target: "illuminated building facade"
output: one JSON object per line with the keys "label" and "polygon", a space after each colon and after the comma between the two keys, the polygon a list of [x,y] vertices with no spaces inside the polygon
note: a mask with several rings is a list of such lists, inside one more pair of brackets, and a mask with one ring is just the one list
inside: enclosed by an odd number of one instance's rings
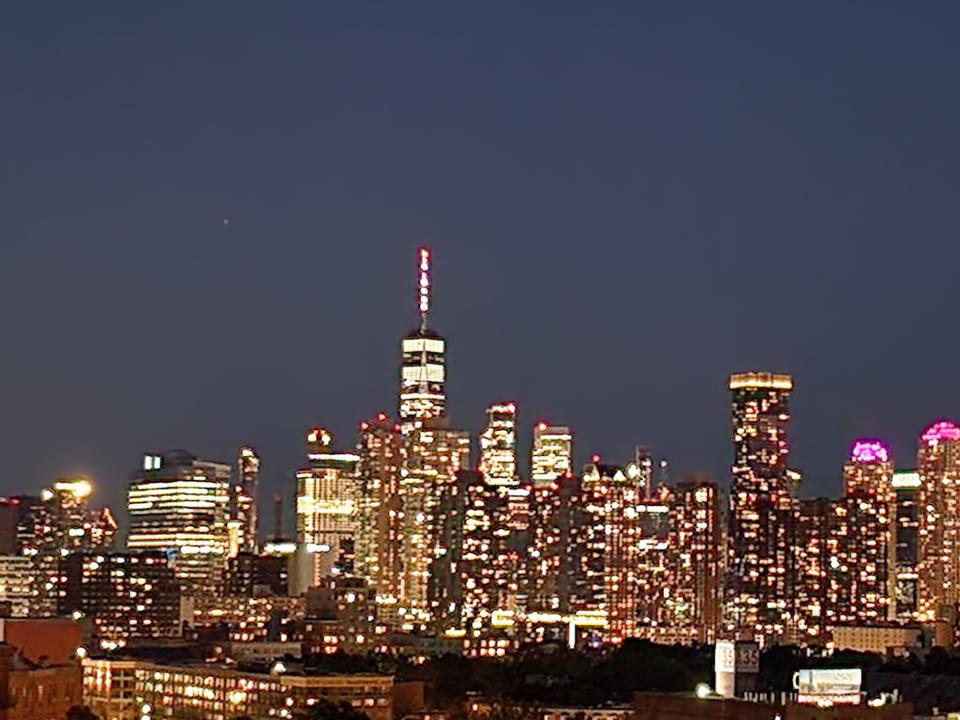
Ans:
{"label": "illuminated building facade", "polygon": [[228,464],[203,460],[182,449],[167,452],[144,454],[142,467],[129,484],[127,506],[130,522],[127,545],[131,551],[155,550],[169,553],[175,557],[176,574],[185,593],[217,591],[221,586],[229,545],[228,529],[230,488],[232,467]]}
{"label": "illuminated building facade", "polygon": [[323,577],[352,572],[357,518],[357,469],[361,458],[353,452],[338,452],[333,449],[333,435],[325,428],[314,428],[307,432],[307,465],[297,471],[297,544],[313,556],[314,585]]}
{"label": "illuminated building facade", "polygon": [[789,375],[758,372],[733,374],[728,381],[732,396],[732,420],[734,452],[730,498],[730,525],[728,549],[729,589],[728,598],[729,619],[733,627],[751,629],[766,638],[784,635],[790,620],[792,601],[792,528],[793,512],[792,484],[788,477],[789,444],[787,434],[790,420],[789,401],[794,382]]}
{"label": "illuminated building facade", "polygon": [[394,601],[399,597],[402,573],[402,523],[403,511],[399,489],[401,467],[403,460],[403,437],[397,425],[383,412],[361,423],[356,450],[359,459],[358,472],[358,518],[355,542],[355,575],[366,578],[384,600]]}
{"label": "illuminated building facade", "polygon": [[242,446],[238,453],[235,475],[231,487],[229,524],[231,540],[230,556],[239,552],[255,552],[257,548],[258,520],[257,492],[261,461],[252,447]]}
{"label": "illuminated building facade", "polygon": [[581,608],[606,612],[605,640],[616,645],[638,634],[638,579],[637,575],[640,529],[637,507],[642,500],[638,473],[628,473],[626,468],[596,462],[585,466],[582,482],[585,518],[582,548],[582,569],[589,605]]}
{"label": "illuminated building facade", "polygon": [[533,611],[570,612],[570,578],[569,545],[571,517],[570,496],[575,484],[572,473],[572,453],[573,435],[570,427],[551,425],[542,421],[534,426],[530,465],[531,486],[529,490],[529,527],[526,560],[527,609]]}
{"label": "illuminated building facade", "polygon": [[402,511],[402,569],[400,606],[407,617],[406,623],[416,627],[429,620],[434,610],[429,591],[431,574],[440,544],[440,531],[444,523],[440,510],[440,501],[447,486],[455,484],[459,472],[470,467],[471,438],[468,432],[449,428],[445,419],[425,419],[407,435],[405,445],[405,461],[401,471],[400,492]]}
{"label": "illuminated building facade", "polygon": [[92,507],[89,501],[94,489],[90,480],[84,477],[59,478],[37,498],[23,497],[17,499],[20,515],[19,537],[23,554],[31,558],[37,575],[37,595],[32,613],[40,615],[50,614],[56,611],[57,604],[64,591],[59,567],[64,558],[75,552],[91,550],[106,550],[112,547],[119,526],[109,507],[99,508]]}
{"label": "illuminated building facade", "polygon": [[289,591],[288,576],[288,559],[284,554],[241,552],[228,560],[225,587],[225,593],[228,595],[249,597],[286,595]]}
{"label": "illuminated building facade", "polygon": [[459,623],[470,637],[481,636],[497,606],[498,593],[494,563],[497,551],[497,540],[494,534],[494,521],[501,498],[496,487],[489,485],[480,472],[462,471],[459,476],[462,492],[462,527],[460,535],[460,547],[457,567],[461,607]]}
{"label": "illuminated building facade", "polygon": [[442,418],[446,415],[445,374],[445,362],[446,344],[444,338],[427,326],[432,291],[430,269],[431,257],[429,249],[423,247],[418,250],[418,267],[417,298],[420,321],[418,329],[401,340],[402,359],[399,398],[399,417],[403,433],[407,434],[421,421],[428,418]]}
{"label": "illuminated building facade", "polygon": [[517,420],[517,405],[512,402],[499,402],[487,407],[485,425],[479,439],[480,450],[479,469],[487,484],[495,488],[500,497],[492,522],[496,548],[493,559],[494,585],[498,596],[496,603],[499,608],[516,611],[524,607],[526,596],[526,584],[525,580],[527,548],[529,536],[530,488],[520,484],[518,473],[516,424]]}
{"label": "illuminated building facade", "polygon": [[694,477],[677,485],[670,507],[670,549],[669,578],[662,586],[668,588],[668,602],[670,610],[670,624],[674,629],[676,640],[710,644],[717,640],[721,627],[721,592],[723,557],[719,510],[719,496],[716,483],[705,477]]}
{"label": "illuminated building facade", "polygon": [[496,486],[514,486],[518,484],[517,465],[517,443],[516,430],[517,408],[515,403],[496,403],[487,408],[487,422],[480,436],[480,450],[479,469],[489,484]]}
{"label": "illuminated building facade", "polygon": [[918,619],[922,621],[944,620],[953,621],[960,584],[960,428],[950,421],[938,421],[926,429],[921,436],[918,451],[917,468],[921,478],[920,497],[918,558]]}
{"label": "illuminated building facade", "polygon": [[571,501],[573,495],[578,492],[579,480],[568,473],[549,482],[541,480],[533,485],[531,492],[531,514],[527,577],[528,587],[527,609],[534,611],[570,612],[573,589],[573,556],[571,538],[576,534],[573,526],[574,511]]}
{"label": "illuminated building facade", "polygon": [[[129,695],[129,675],[133,675],[133,708],[141,720],[168,718],[294,718],[306,714],[314,704],[324,700],[337,704],[344,701],[373,720],[392,720],[393,676],[368,674],[310,675],[298,673],[281,662],[257,672],[210,664],[186,665],[162,664],[136,660],[86,659],[83,664],[83,694],[94,708],[130,707],[114,694]],[[114,677],[123,684],[115,684]]]}
{"label": "illuminated building facade", "polygon": [[[643,446],[637,445],[634,451],[634,463],[640,470],[640,480],[644,493],[645,497],[653,497],[655,485],[654,476],[654,459],[649,449]],[[661,471],[666,470],[667,466],[662,466]]]}
{"label": "illuminated building facade", "polygon": [[551,484],[572,473],[572,449],[573,437],[571,429],[565,426],[554,426],[542,421],[534,425],[531,458],[530,478],[535,487],[541,484]]}
{"label": "illuminated building facade", "polygon": [[385,628],[377,626],[377,605],[375,601],[375,592],[364,579],[353,577],[325,578],[320,585],[309,590],[306,597],[306,607],[302,630],[303,648],[305,652],[330,654],[340,651],[354,654],[383,649]]}
{"label": "illuminated building facade", "polygon": [[835,618],[836,602],[836,568],[839,558],[835,528],[839,520],[845,520],[845,505],[823,497],[797,500],[795,530],[795,599],[796,630],[799,642],[816,643],[822,639]]}
{"label": "illuminated building facade", "polygon": [[95,639],[105,648],[116,648],[132,638],[178,637],[180,633],[181,594],[171,562],[164,551],[146,551],[138,553],[76,553],[67,558],[63,567],[67,590],[59,605],[60,614],[80,613],[91,620]]}
{"label": "illuminated building facade", "polygon": [[887,446],[876,440],[858,440],[853,445],[850,458],[844,467],[844,483],[847,526],[843,543],[840,548],[840,562],[844,570],[844,579],[849,585],[844,593],[847,602],[840,601],[845,615],[843,620],[861,623],[874,623],[893,619],[895,608],[895,495],[892,483],[893,467]]}
{"label": "illuminated building facade", "polygon": [[3,617],[26,617],[36,610],[40,593],[42,578],[37,576],[33,559],[23,555],[0,555],[0,606],[3,606]]}
{"label": "illuminated building facade", "polygon": [[[636,545],[636,579],[637,613],[639,624],[639,636],[647,639],[669,643],[689,641],[692,629],[680,630],[681,613],[673,613],[674,571],[679,557],[675,556],[672,540],[674,508],[677,498],[667,485],[659,485],[653,496],[642,497],[636,507],[637,534]],[[635,481],[641,496],[645,495],[645,479],[641,466],[631,462],[626,469],[626,475]],[[686,611],[678,599],[677,610]]]}
{"label": "illuminated building facade", "polygon": [[893,473],[892,483],[895,495],[896,588],[896,617],[901,620],[911,620],[915,618],[918,608],[917,600],[919,535],[921,476],[916,470],[900,470]]}

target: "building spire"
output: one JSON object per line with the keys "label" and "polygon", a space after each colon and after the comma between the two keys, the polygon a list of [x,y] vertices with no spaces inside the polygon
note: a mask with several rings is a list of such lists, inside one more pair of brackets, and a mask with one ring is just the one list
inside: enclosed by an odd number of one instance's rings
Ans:
{"label": "building spire", "polygon": [[418,306],[420,317],[420,330],[424,332],[427,328],[427,318],[430,306],[430,251],[427,247],[421,246],[418,252]]}

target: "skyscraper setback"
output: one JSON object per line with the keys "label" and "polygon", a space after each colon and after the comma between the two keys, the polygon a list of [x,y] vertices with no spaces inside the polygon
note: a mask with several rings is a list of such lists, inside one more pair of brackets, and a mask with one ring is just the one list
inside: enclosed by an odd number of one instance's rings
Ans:
{"label": "skyscraper setback", "polygon": [[794,386],[790,375],[761,372],[747,372],[732,375],[728,381],[732,396],[732,422],[734,450],[730,496],[729,589],[728,608],[734,627],[751,629],[765,636],[780,636],[786,630],[792,603],[791,585],[793,500],[788,472],[789,444],[787,434],[790,419],[789,398]]}

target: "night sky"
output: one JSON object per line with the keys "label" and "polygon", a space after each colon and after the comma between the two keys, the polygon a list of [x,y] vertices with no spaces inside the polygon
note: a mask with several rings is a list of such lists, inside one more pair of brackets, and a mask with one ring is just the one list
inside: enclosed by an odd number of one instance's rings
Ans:
{"label": "night sky", "polygon": [[960,4],[946,2],[706,3],[16,3],[0,9],[0,294],[3,349],[0,355],[0,493],[32,492],[63,473],[90,473],[103,500],[118,504],[143,450],[184,447],[203,457],[229,460],[240,442],[252,443],[264,457],[264,501],[280,486],[291,492],[305,427],[323,423],[347,446],[361,417],[395,406],[400,336],[416,326],[414,255],[426,243],[435,254],[435,327],[449,338],[449,407],[454,424],[476,431],[491,400],[517,400],[525,436],[540,417],[575,427],[578,463],[595,451],[615,462],[642,441],[683,471],[706,469],[726,481],[730,458],[728,372],[756,368],[795,373],[792,464],[808,473],[804,494],[839,494],[841,465],[854,436],[889,439],[899,465],[912,466],[916,438],[927,420],[960,416],[960,306]]}

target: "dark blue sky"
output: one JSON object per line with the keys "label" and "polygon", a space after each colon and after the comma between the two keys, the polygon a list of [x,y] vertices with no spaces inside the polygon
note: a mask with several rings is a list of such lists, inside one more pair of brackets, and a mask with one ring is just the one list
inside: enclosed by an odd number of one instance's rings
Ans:
{"label": "dark blue sky", "polygon": [[839,470],[851,439],[862,433],[890,439],[900,464],[910,465],[917,433],[934,416],[959,416],[957,282],[960,271],[960,7],[955,3],[282,3],[21,3],[0,9],[0,324],[1,492],[31,492],[58,474],[87,471],[101,484],[100,496],[117,503],[143,449],[183,446],[203,456],[228,458],[239,442],[252,442],[264,456],[267,488],[279,487],[300,460],[302,429],[319,422],[351,443],[356,420],[395,403],[399,337],[415,324],[413,262],[417,244],[435,248],[436,325],[450,340],[450,404],[455,423],[477,430],[488,401],[517,399],[525,428],[540,416],[574,426],[581,458],[593,450],[618,460],[639,440],[670,457],[679,470],[708,469],[724,477],[730,454],[725,376],[734,369],[769,368],[796,373],[793,462],[810,475],[806,494],[840,492]]}

